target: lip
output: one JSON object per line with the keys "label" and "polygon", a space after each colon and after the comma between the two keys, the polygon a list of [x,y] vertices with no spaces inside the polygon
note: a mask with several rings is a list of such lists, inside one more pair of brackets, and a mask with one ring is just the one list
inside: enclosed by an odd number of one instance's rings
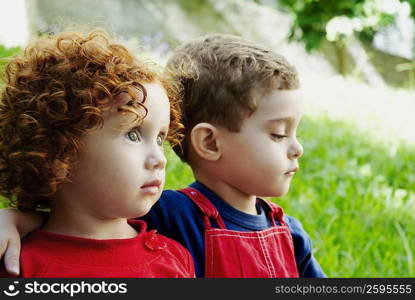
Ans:
{"label": "lip", "polygon": [[286,172],[285,175],[292,176],[299,170],[299,167],[298,166]]}
{"label": "lip", "polygon": [[147,194],[151,194],[153,195],[158,193],[159,192],[162,181],[158,179],[157,179],[146,183],[140,187],[141,191]]}
{"label": "lip", "polygon": [[152,187],[160,187],[161,183],[161,180],[157,179],[152,181],[151,181],[147,183],[142,186],[141,187],[141,188]]}

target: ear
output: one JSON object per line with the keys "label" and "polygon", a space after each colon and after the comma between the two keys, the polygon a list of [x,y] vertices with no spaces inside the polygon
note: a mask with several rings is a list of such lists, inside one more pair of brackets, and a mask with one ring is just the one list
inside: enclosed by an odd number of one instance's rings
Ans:
{"label": "ear", "polygon": [[219,159],[221,155],[219,138],[219,132],[218,128],[213,125],[209,123],[198,123],[192,130],[190,134],[190,141],[192,146],[194,150],[198,155],[204,159],[211,161],[215,161]]}

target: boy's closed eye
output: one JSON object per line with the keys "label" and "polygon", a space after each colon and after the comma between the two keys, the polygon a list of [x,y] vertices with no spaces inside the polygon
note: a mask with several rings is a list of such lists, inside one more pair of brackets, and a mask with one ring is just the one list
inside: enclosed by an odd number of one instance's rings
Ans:
{"label": "boy's closed eye", "polygon": [[[291,136],[288,134],[283,134],[271,133],[270,135],[273,140],[278,141],[278,142],[284,140],[282,139],[286,138]],[[295,138],[298,140],[300,137],[300,135],[295,135]]]}
{"label": "boy's closed eye", "polygon": [[273,140],[278,142],[283,140],[283,139],[288,137],[289,136],[285,134],[281,134],[271,133],[271,137]]}

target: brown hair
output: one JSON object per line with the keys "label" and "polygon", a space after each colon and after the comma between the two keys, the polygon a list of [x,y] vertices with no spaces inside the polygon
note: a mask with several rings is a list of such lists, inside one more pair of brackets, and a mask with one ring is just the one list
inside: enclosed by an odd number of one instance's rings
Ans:
{"label": "brown hair", "polygon": [[[160,81],[166,89],[170,99],[171,111],[171,121],[168,139],[173,145],[179,142],[181,126],[179,122],[177,103],[180,90],[178,85],[160,73],[153,63],[139,60],[123,46],[112,41],[110,35],[103,30],[97,29],[86,34],[75,32],[66,32],[51,36],[41,37],[26,48],[22,54],[16,57],[6,66],[4,79],[5,85],[0,95],[0,194],[9,198],[12,205],[24,209],[49,208],[49,199],[56,191],[59,184],[69,180],[71,172],[82,146],[81,139],[89,130],[103,126],[104,113],[114,105],[118,94],[125,92],[129,94],[133,100],[120,107],[120,111],[127,111],[136,114],[135,122],[140,122],[147,113],[145,106],[146,90],[142,84],[156,81]],[[135,98],[137,90],[142,91],[140,99]]]}
{"label": "brown hair", "polygon": [[243,120],[255,111],[257,100],[253,92],[260,91],[260,96],[269,92],[273,89],[289,90],[298,88],[299,84],[297,73],[294,67],[281,56],[256,44],[235,36],[223,34],[212,34],[192,41],[176,49],[167,63],[167,71],[183,85],[182,120],[185,130],[185,136],[182,145],[176,145],[173,149],[182,160],[187,161],[188,135],[194,126],[201,122],[208,122],[222,126],[233,132],[238,132]]}

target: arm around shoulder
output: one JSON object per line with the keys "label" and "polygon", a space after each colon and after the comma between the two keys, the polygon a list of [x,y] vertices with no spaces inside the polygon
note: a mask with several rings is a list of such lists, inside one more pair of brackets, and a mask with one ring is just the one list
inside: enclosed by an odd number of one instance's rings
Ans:
{"label": "arm around shoulder", "polygon": [[47,213],[35,212],[23,211],[16,209],[6,208],[8,209],[0,209],[0,227],[3,228],[9,229],[13,228],[17,230],[20,238],[22,238],[32,231],[41,227],[47,217]]}
{"label": "arm around shoulder", "polygon": [[5,270],[11,274],[15,275],[19,274],[20,241],[20,239],[32,231],[40,227],[44,221],[45,216],[40,213],[25,212],[14,209],[0,209],[0,228],[3,228],[0,232],[0,259],[4,254],[4,258]]}

